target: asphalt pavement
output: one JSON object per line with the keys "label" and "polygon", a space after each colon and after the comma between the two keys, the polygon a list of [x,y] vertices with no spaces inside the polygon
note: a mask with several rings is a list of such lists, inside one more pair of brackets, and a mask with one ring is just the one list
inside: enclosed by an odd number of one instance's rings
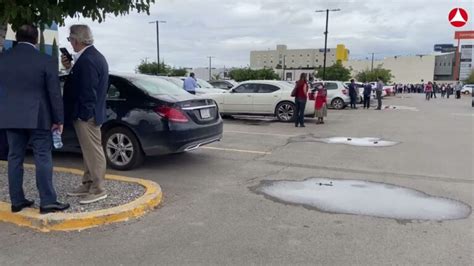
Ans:
{"label": "asphalt pavement", "polygon": [[[136,170],[125,172],[107,171],[113,173],[157,181],[163,189],[164,199],[160,208],[137,220],[74,233],[40,233],[0,222],[0,265],[191,265],[238,265],[261,264],[296,265],[374,265],[401,264],[472,265],[474,260],[474,219],[471,214],[467,219],[443,221],[398,220],[357,215],[328,213],[273,201],[253,192],[250,188],[265,180],[303,180],[310,177],[340,179],[351,179],[381,182],[417,190],[435,196],[458,200],[474,206],[474,115],[470,96],[460,100],[439,98],[426,102],[423,95],[408,94],[385,99],[383,104],[418,108],[377,110],[330,110],[325,125],[316,125],[314,119],[307,119],[305,128],[295,128],[292,124],[280,123],[268,118],[251,119],[243,117],[225,120],[225,133],[222,141],[189,153],[148,158],[143,166]],[[400,143],[389,147],[363,147],[323,143],[315,140],[329,137],[376,137]],[[82,168],[81,156],[74,154],[55,154],[56,166]]]}

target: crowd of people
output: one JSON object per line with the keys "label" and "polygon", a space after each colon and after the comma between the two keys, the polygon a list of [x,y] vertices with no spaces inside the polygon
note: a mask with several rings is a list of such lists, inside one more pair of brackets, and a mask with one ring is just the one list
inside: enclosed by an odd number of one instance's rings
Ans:
{"label": "crowd of people", "polygon": [[426,100],[430,100],[432,98],[437,98],[437,94],[441,95],[442,98],[449,98],[453,94],[456,99],[460,99],[461,97],[462,84],[458,81],[456,84],[446,83],[437,84],[439,83],[429,81],[428,83],[424,84],[425,83],[415,84],[395,84],[393,88],[394,93],[404,94],[419,93],[426,93]]}
{"label": "crowd of people", "polygon": [[5,153],[8,145],[8,183],[12,212],[17,212],[34,205],[34,201],[27,198],[23,188],[23,164],[27,147],[32,147],[36,168],[36,183],[40,198],[40,213],[44,214],[67,210],[71,205],[59,202],[54,184],[52,155],[53,139],[56,144],[65,124],[74,127],[82,151],[85,170],[81,184],[74,190],[66,192],[68,196],[80,197],[80,204],[88,204],[102,200],[107,197],[104,185],[106,161],[102,146],[101,125],[106,121],[106,97],[109,79],[108,65],[105,58],[93,45],[94,40],[90,28],[86,25],[72,25],[67,39],[75,51],[74,55],[64,52],[60,60],[69,73],[62,96],[58,71],[58,62],[52,57],[41,53],[37,47],[39,33],[37,27],[30,25],[23,25],[16,32],[16,46],[0,55],[0,133],[5,132],[7,136],[0,134],[0,157]]}
{"label": "crowd of people", "polygon": [[[305,127],[304,122],[304,112],[307,102],[309,96],[315,101],[315,116],[317,119],[316,124],[324,124],[324,119],[327,115],[327,89],[325,88],[323,83],[318,82],[314,82],[314,78],[311,76],[308,78],[306,73],[302,73],[299,80],[297,81],[293,90],[291,96],[295,98],[295,127]],[[374,89],[370,83],[365,83],[363,88],[364,108],[370,109],[370,100],[373,90],[376,94],[377,104],[376,110],[381,110],[382,104],[382,93],[384,85],[380,77]],[[348,85],[350,100],[350,109],[357,109],[357,104],[359,97],[359,90],[355,83],[354,79],[351,79],[351,83]]]}

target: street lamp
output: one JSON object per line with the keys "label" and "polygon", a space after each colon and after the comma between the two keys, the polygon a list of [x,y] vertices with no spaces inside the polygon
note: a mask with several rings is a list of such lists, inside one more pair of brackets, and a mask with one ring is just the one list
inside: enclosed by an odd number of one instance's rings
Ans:
{"label": "street lamp", "polygon": [[151,24],[156,24],[156,31],[157,47],[157,60],[158,68],[159,70],[160,62],[160,57],[159,40],[159,24],[162,23],[166,23],[166,21],[155,20],[157,21],[148,22]]}
{"label": "street lamp", "polygon": [[327,49],[327,44],[328,26],[328,22],[329,12],[332,11],[332,12],[341,11],[340,9],[327,9],[325,10],[316,10],[315,12],[319,13],[322,12],[326,12],[326,29],[324,33],[325,35],[325,40],[324,53],[323,72],[323,80],[327,79],[326,78],[326,67]]}
{"label": "street lamp", "polygon": [[212,66],[212,58],[216,58],[213,56],[208,56],[209,62],[209,81],[212,80],[211,74]]}

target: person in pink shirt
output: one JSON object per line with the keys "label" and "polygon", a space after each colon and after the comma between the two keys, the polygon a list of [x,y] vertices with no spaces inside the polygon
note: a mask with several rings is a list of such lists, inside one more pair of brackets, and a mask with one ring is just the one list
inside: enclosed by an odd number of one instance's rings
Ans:
{"label": "person in pink shirt", "polygon": [[431,81],[425,86],[426,101],[427,100],[429,101],[431,97],[431,95],[433,91],[433,85]]}

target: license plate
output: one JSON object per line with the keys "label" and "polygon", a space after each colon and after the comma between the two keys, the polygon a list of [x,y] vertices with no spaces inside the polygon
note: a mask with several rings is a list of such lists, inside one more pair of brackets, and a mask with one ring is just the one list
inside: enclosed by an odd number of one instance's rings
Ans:
{"label": "license plate", "polygon": [[200,113],[202,119],[206,119],[211,117],[210,110],[208,109],[202,109],[201,108]]}

